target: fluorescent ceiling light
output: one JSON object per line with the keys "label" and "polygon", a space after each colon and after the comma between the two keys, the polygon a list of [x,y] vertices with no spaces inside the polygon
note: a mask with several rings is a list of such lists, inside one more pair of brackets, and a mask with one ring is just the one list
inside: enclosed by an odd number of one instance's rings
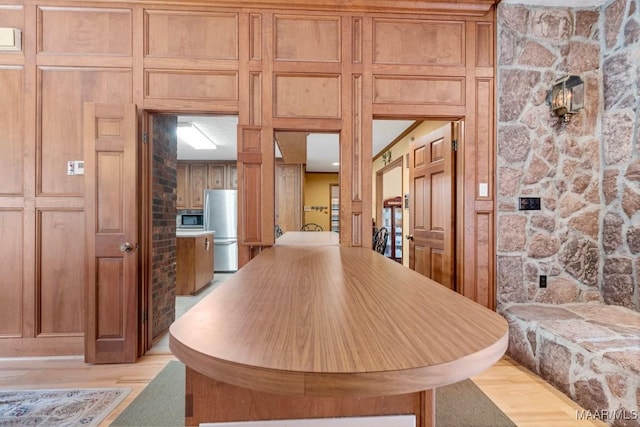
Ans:
{"label": "fluorescent ceiling light", "polygon": [[213,141],[202,132],[202,130],[192,123],[188,122],[178,123],[177,133],[178,137],[196,149],[216,149],[217,147]]}
{"label": "fluorescent ceiling light", "polygon": [[339,163],[337,162],[333,162],[332,165],[335,166],[339,166]]}

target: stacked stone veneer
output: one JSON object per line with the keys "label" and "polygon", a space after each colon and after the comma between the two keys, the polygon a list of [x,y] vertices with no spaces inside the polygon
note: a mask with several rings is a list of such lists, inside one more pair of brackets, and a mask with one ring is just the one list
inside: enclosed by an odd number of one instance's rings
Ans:
{"label": "stacked stone veneer", "polygon": [[[509,354],[526,367],[536,372],[590,411],[617,411],[616,415],[637,415],[640,399],[640,158],[638,141],[640,109],[640,0],[611,0],[597,8],[552,8],[502,4],[498,5],[497,248],[497,306],[510,323]],[[550,111],[546,96],[555,79],[570,74],[578,75],[585,81],[585,108],[564,125]],[[541,211],[518,211],[518,197],[541,197]],[[618,420],[602,417],[611,424],[639,426],[639,420]],[[538,286],[541,274],[548,276],[548,287],[543,289]]]}
{"label": "stacked stone veneer", "polygon": [[616,426],[640,426],[640,339],[640,313],[620,306],[578,303],[559,305],[530,303],[526,304],[514,304],[502,311],[509,322],[510,342],[508,354],[571,397],[584,408],[590,411],[589,416]]}
{"label": "stacked stone veneer", "polygon": [[[599,301],[639,310],[640,254],[640,162],[638,142],[638,123],[640,91],[640,13],[637,0],[615,0],[595,9],[544,8],[500,4],[498,8],[498,87],[497,188],[498,196],[497,239],[498,267],[497,288],[498,304],[531,302],[558,303]],[[565,126],[551,113],[545,97],[554,80],[568,74],[580,75],[585,82],[586,107]],[[541,211],[518,211],[518,198],[523,196],[541,197]],[[548,275],[548,287],[540,290],[538,283],[540,275]]]}

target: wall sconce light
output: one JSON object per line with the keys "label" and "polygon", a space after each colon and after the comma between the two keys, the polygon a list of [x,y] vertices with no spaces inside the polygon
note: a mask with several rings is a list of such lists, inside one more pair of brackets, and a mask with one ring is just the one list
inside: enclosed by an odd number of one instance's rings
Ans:
{"label": "wall sconce light", "polygon": [[194,124],[189,122],[178,123],[177,133],[178,137],[196,149],[216,149],[217,147],[213,141],[198,127]]}
{"label": "wall sconce light", "polygon": [[391,154],[390,150],[385,151],[387,152],[382,153],[382,159],[385,166],[391,162]]}
{"label": "wall sconce light", "polygon": [[570,75],[572,76],[566,76],[555,81],[553,86],[548,95],[548,101],[552,110],[557,116],[561,118],[564,123],[569,123],[571,115],[576,113],[584,107],[584,83],[579,76]]}

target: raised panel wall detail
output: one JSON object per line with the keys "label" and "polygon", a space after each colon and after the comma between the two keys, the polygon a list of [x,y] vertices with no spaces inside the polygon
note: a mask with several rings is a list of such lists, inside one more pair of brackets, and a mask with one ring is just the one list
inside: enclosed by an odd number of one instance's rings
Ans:
{"label": "raised panel wall detail", "polygon": [[261,222],[260,220],[262,212],[261,207],[262,192],[261,187],[261,164],[244,164],[242,169],[243,171],[243,183],[248,193],[243,196],[243,216],[245,219],[243,226],[244,230],[244,242],[260,242],[262,237],[261,230]]}
{"label": "raised panel wall detail", "polygon": [[465,100],[464,96],[465,78],[427,78],[396,76],[374,76],[374,103],[390,103],[405,104],[409,103],[414,104],[464,105]]}
{"label": "raised panel wall detail", "polygon": [[237,60],[239,56],[238,49],[238,15],[234,13],[225,14],[198,12],[181,12],[147,11],[146,16],[147,31],[146,50],[146,56],[169,58],[195,58],[217,60]]}
{"label": "raised panel wall detail", "polygon": [[0,195],[21,195],[23,191],[23,172],[24,140],[23,132],[24,122],[23,118],[24,104],[23,98],[24,72],[21,68],[0,68],[0,169],[3,173],[0,183]]}
{"label": "raised panel wall detail", "polygon": [[250,23],[249,24],[249,56],[251,60],[260,60],[262,56],[262,15],[258,14],[250,14],[249,19]]}
{"label": "raised panel wall detail", "polygon": [[23,6],[19,5],[0,5],[0,27],[4,27],[17,28],[24,32],[24,10]]}
{"label": "raised panel wall detail", "polygon": [[238,101],[238,75],[236,71],[222,72],[190,72],[176,71],[150,70],[146,72],[147,87],[146,97],[160,99],[196,99],[203,100]]}
{"label": "raised panel wall detail", "polygon": [[493,31],[493,24],[488,22],[478,22],[476,25],[476,65],[482,67],[492,67],[494,63],[494,54]]}
{"label": "raised panel wall detail", "polygon": [[275,60],[288,61],[312,61],[339,62],[341,58],[341,22],[339,18],[306,17],[300,16],[275,16],[275,45],[274,49],[275,55]]}
{"label": "raised panel wall detail", "polygon": [[339,75],[319,75],[315,76],[289,75],[282,74],[275,77],[275,83],[274,116],[279,117],[285,117],[289,118],[298,117],[333,118],[339,118],[341,109],[340,96],[341,79]]}
{"label": "raised panel wall detail", "polygon": [[38,181],[40,194],[82,195],[84,191],[83,176],[68,176],[66,169],[67,160],[83,160],[82,129],[82,102],[125,103],[131,102],[132,79],[130,70],[116,69],[41,68],[40,75],[39,125],[41,129],[40,140]]}
{"label": "raised panel wall detail", "polygon": [[373,64],[429,65],[440,65],[459,66],[464,65],[465,51],[464,22],[459,22],[374,19],[374,29]]}
{"label": "raised panel wall detail", "polygon": [[19,210],[0,210],[0,255],[3,265],[0,277],[0,287],[2,294],[0,301],[0,337],[22,337],[23,277],[23,212]]}
{"label": "raised panel wall detail", "polygon": [[38,335],[79,334],[84,331],[84,262],[85,252],[84,227],[84,212],[80,210],[43,210],[38,212],[38,225],[37,248],[39,256],[38,298],[37,302],[39,322]]}
{"label": "raised panel wall detail", "polygon": [[475,154],[476,154],[475,164],[476,178],[476,197],[480,198],[478,193],[479,183],[487,183],[489,190],[487,194],[487,198],[493,198],[493,183],[494,157],[493,137],[494,129],[493,121],[494,117],[493,109],[494,103],[494,88],[492,79],[478,79],[476,82],[476,99],[477,103],[476,112],[477,133]]}
{"label": "raised panel wall detail", "polygon": [[64,8],[48,7],[41,7],[39,10],[38,53],[53,54],[127,56],[132,56],[132,17],[131,10],[125,9]]}
{"label": "raised panel wall detail", "polygon": [[495,309],[495,293],[493,289],[494,261],[495,252],[492,237],[494,234],[494,218],[492,212],[476,212],[475,217],[475,263],[476,267],[474,271],[475,275],[475,280],[474,295],[467,295],[478,303],[491,309]]}

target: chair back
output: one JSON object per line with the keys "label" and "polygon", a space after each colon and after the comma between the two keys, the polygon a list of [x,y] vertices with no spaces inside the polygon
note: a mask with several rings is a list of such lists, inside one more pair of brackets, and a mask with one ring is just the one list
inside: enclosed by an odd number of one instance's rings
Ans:
{"label": "chair back", "polygon": [[319,225],[315,223],[307,223],[302,226],[301,231],[316,231],[320,232],[323,231],[323,228]]}

